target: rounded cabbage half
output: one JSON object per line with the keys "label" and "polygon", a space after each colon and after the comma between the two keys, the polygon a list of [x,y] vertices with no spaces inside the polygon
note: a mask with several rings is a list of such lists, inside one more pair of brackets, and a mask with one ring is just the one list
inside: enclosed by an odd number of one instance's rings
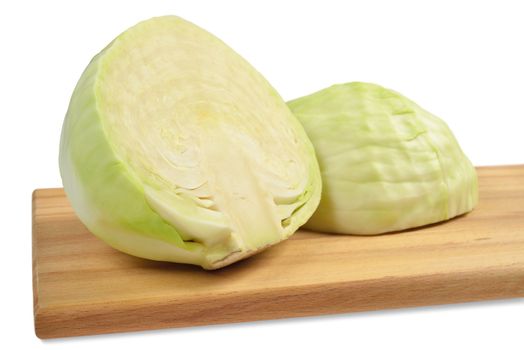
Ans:
{"label": "rounded cabbage half", "polygon": [[160,17],[141,22],[119,36],[90,62],[75,88],[63,126],[60,149],[60,169],[66,193],[78,216],[90,231],[116,249],[143,258],[200,265],[207,269],[222,267],[289,237],[312,215],[320,200],[321,178],[313,148],[303,129],[279,95],[257,71],[224,43],[204,30],[178,17]]}
{"label": "rounded cabbage half", "polygon": [[331,87],[287,103],[302,123],[315,147],[323,181],[323,190],[320,206],[305,227],[326,232],[369,235],[406,229],[445,220],[472,210],[478,201],[477,178],[475,169],[462,151],[448,126],[441,120],[398,93],[373,84],[363,83],[350,83]]}

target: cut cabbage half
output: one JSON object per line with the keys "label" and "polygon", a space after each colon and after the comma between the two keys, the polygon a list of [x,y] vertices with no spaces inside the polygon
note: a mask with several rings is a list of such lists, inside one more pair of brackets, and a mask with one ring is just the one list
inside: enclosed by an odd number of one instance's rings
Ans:
{"label": "cut cabbage half", "polygon": [[323,191],[320,206],[305,227],[326,232],[368,235],[400,230],[442,221],[473,210],[478,201],[477,178],[475,169],[462,151],[448,126],[441,120],[398,93],[373,84],[363,83],[349,83],[328,88],[287,103],[302,123],[315,147],[323,178]]}
{"label": "cut cabbage half", "polygon": [[200,265],[207,269],[219,268],[246,257],[289,237],[312,215],[320,200],[321,178],[313,148],[301,125],[278,94],[258,72],[224,43],[204,30],[178,17],[169,16],[150,19],[140,23],[120,35],[92,60],[81,77],[73,94],[63,126],[60,149],[60,169],[66,193],[78,216],[91,232],[118,250],[143,258]]}

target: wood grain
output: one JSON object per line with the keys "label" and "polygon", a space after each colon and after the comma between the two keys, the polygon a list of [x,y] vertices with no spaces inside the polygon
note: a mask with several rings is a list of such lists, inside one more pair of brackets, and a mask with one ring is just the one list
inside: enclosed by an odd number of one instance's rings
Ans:
{"label": "wood grain", "polygon": [[301,231],[288,240],[256,256],[217,271],[205,271],[198,267],[144,260],[118,252],[91,235],[76,217],[61,188],[36,190],[33,195],[33,278],[35,329],[38,337],[47,338],[269,319],[460,302],[524,296],[524,165],[479,168],[480,205],[470,214],[442,223],[400,233],[371,237],[340,236]]}

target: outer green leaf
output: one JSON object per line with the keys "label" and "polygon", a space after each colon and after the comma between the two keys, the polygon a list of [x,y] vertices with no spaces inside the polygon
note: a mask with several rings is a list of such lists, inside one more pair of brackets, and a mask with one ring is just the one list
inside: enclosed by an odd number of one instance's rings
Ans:
{"label": "outer green leaf", "polygon": [[323,182],[323,191],[320,206],[305,227],[328,232],[354,234],[375,234],[405,229],[445,220],[472,210],[478,201],[477,178],[475,169],[462,151],[448,126],[441,120],[398,93],[373,84],[363,83],[349,83],[328,88],[287,103],[302,123],[315,147],[321,170]]}

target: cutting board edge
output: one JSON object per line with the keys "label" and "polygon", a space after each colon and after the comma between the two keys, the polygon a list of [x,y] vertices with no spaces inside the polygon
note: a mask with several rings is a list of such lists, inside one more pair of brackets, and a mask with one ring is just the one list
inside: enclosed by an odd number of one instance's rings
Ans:
{"label": "cutting board edge", "polygon": [[31,244],[32,266],[32,281],[33,303],[33,318],[34,328],[36,336],[42,339],[38,333],[39,298],[38,271],[38,251],[37,246],[36,223],[37,220],[35,214],[37,201],[41,190],[39,189],[34,189],[31,195],[32,201],[31,224],[32,233],[31,236]]}
{"label": "cutting board edge", "polygon": [[[35,334],[42,339],[158,329],[249,322],[265,320],[315,316],[449,304],[524,297],[524,264],[517,266],[500,266],[481,273],[477,271],[464,271],[451,274],[445,273],[395,278],[387,277],[371,280],[341,282],[337,283],[254,291],[243,293],[217,295],[211,300],[194,298],[194,303],[188,303],[188,299],[161,302],[150,300],[123,301],[121,306],[112,304],[96,304],[76,305],[72,312],[68,312],[67,307],[45,307],[35,306]],[[156,322],[146,323],[152,313]],[[464,288],[464,281],[469,281],[469,288]],[[171,318],[177,312],[182,315],[178,318]],[[218,316],[214,317],[212,312],[218,310]],[[238,303],[238,297],[242,297],[243,302]]]}

